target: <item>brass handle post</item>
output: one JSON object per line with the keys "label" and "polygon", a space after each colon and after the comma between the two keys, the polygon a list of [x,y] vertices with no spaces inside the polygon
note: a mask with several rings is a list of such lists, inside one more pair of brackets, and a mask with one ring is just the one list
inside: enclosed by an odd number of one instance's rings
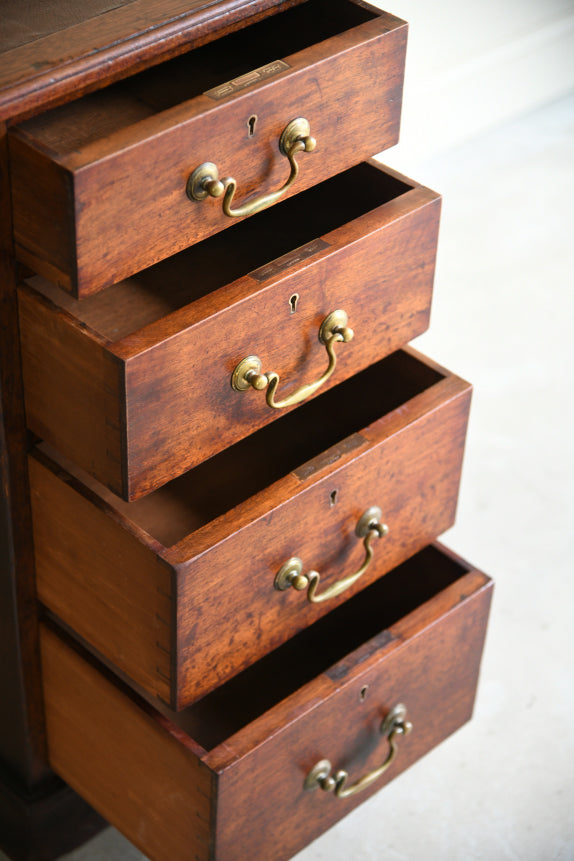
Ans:
{"label": "brass handle post", "polygon": [[347,786],[348,773],[342,769],[332,774],[332,766],[330,760],[321,760],[313,767],[306,777],[304,783],[304,789],[308,791],[319,788],[327,792],[332,792],[337,798],[345,798],[355,795],[371,786],[375,782],[389,769],[398,752],[397,738],[402,735],[407,735],[412,729],[412,724],[406,720],[407,706],[398,703],[385,717],[380,727],[380,733],[388,738],[389,750],[384,761],[380,767],[368,773],[351,785]]}
{"label": "brass handle post", "polygon": [[320,574],[313,570],[303,575],[303,563],[299,557],[293,557],[281,566],[275,578],[274,586],[277,591],[284,591],[291,587],[299,591],[307,590],[307,600],[311,603],[320,603],[336,597],[352,586],[365,572],[371,563],[374,553],[372,546],[372,542],[375,537],[383,537],[389,533],[388,525],[381,523],[382,511],[376,506],[372,506],[364,512],[357,524],[355,531],[356,535],[364,539],[365,558],[359,569],[326,589],[322,593],[316,594],[320,579]]}
{"label": "brass handle post", "polygon": [[262,363],[258,356],[246,356],[234,369],[231,380],[232,388],[236,391],[242,392],[252,388],[256,390],[266,390],[266,401],[268,406],[273,409],[280,409],[290,407],[302,402],[314,394],[332,375],[335,370],[337,361],[335,350],[335,345],[340,342],[348,343],[354,336],[353,330],[347,326],[348,318],[346,313],[340,309],[329,314],[323,321],[319,331],[319,339],[326,349],[328,356],[328,366],[321,376],[313,382],[304,385],[287,397],[280,400],[275,400],[275,396],[281,377],[275,372],[261,373]]}
{"label": "brass handle post", "polygon": [[309,122],[304,118],[296,118],[289,123],[282,132],[279,142],[279,150],[288,160],[290,167],[290,174],[284,185],[276,191],[263,195],[240,206],[232,208],[237,186],[236,180],[231,177],[220,179],[218,167],[213,162],[205,162],[193,171],[188,180],[186,190],[190,200],[201,201],[208,197],[218,198],[223,195],[222,209],[227,217],[242,217],[252,215],[272,205],[286,193],[298,176],[299,166],[295,156],[302,152],[310,152],[316,148],[316,140],[311,136]]}

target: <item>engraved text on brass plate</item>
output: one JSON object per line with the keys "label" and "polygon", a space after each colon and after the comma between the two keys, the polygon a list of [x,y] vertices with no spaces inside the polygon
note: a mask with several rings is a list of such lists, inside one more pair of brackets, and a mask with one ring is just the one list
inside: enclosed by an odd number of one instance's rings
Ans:
{"label": "engraved text on brass plate", "polygon": [[210,98],[216,100],[224,98],[236,92],[247,88],[261,81],[280,73],[286,69],[291,68],[289,64],[282,60],[276,60],[232,80],[222,84],[203,93]]}

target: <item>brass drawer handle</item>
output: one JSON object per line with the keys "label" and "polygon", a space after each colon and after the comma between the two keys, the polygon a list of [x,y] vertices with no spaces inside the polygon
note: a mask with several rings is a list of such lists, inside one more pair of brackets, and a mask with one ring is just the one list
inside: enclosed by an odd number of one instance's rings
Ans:
{"label": "brass drawer handle", "polygon": [[302,574],[303,564],[300,558],[294,556],[281,566],[275,578],[274,587],[279,591],[285,591],[291,586],[299,591],[307,589],[307,600],[311,603],[319,603],[335,597],[339,595],[354,584],[366,571],[373,557],[372,541],[375,536],[384,537],[390,531],[387,525],[380,522],[382,514],[380,507],[374,506],[364,512],[357,524],[355,531],[356,535],[364,538],[365,558],[358,571],[344,578],[331,586],[319,595],[316,594],[321,574],[313,570],[306,574]]}
{"label": "brass drawer handle", "polygon": [[242,392],[252,388],[256,390],[262,390],[267,388],[266,400],[269,407],[275,409],[290,407],[303,401],[315,393],[332,375],[336,366],[335,344],[339,342],[349,342],[354,336],[353,330],[347,327],[348,316],[343,310],[336,310],[327,316],[323,321],[319,330],[319,339],[326,348],[329,359],[328,368],[315,382],[304,385],[295,392],[282,400],[276,401],[275,395],[280,379],[279,375],[275,372],[261,373],[262,364],[260,359],[256,356],[247,356],[234,369],[231,380],[232,387],[235,391]]}
{"label": "brass drawer handle", "polygon": [[208,196],[216,198],[223,194],[223,213],[229,217],[240,217],[252,215],[274,204],[291,186],[298,175],[299,167],[295,157],[300,152],[310,152],[316,148],[316,140],[310,134],[310,123],[304,118],[298,118],[291,121],[282,132],[279,142],[279,151],[288,159],[290,166],[290,173],[286,182],[279,190],[267,194],[246,203],[234,209],[231,208],[237,185],[235,178],[229,177],[220,180],[218,167],[210,162],[205,162],[193,171],[188,180],[186,189],[188,197],[193,200],[203,200]]}
{"label": "brass drawer handle", "polygon": [[352,796],[366,789],[379,779],[388,769],[397,755],[398,749],[396,737],[402,735],[407,735],[412,729],[412,724],[406,720],[407,706],[398,703],[383,720],[380,729],[381,734],[388,737],[389,751],[385,760],[380,767],[370,772],[350,786],[344,787],[348,777],[347,771],[340,770],[331,775],[332,766],[329,760],[321,760],[310,770],[304,782],[304,790],[312,790],[319,788],[328,792],[332,792],[339,798],[344,798]]}

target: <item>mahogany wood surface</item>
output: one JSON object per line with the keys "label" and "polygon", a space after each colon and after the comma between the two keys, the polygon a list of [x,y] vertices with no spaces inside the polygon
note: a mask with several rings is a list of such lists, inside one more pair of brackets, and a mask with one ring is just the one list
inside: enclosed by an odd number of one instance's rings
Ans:
{"label": "mahogany wood surface", "polygon": [[[145,73],[145,91],[151,91],[150,116],[141,118],[141,96],[135,80],[111,89],[112,102],[119,87],[127,108],[114,107],[120,127],[134,115],[135,123],[110,131],[109,117],[104,120],[102,138],[93,136],[108,93],[100,94],[56,110],[54,115],[28,121],[11,131],[12,180],[14,189],[14,226],[17,254],[23,262],[78,296],[86,296],[237,222],[221,213],[221,200],[191,201],[186,194],[187,177],[203,162],[215,162],[224,175],[237,178],[239,201],[279,188],[288,177],[288,163],[277,147],[282,131],[292,118],[305,115],[318,142],[315,152],[302,154],[300,174],[286,196],[297,193],[397,142],[398,136],[407,29],[405,22],[350,0],[309,0],[304,4],[280,13],[175,60],[171,75],[165,66]],[[27,168],[37,149],[48,155],[61,167],[61,189],[53,192],[60,200],[71,183],[73,190],[62,227],[66,249],[73,235],[76,257],[71,266],[65,264],[65,249],[41,248],[44,226],[39,199],[45,183]],[[219,100],[205,93],[215,86],[280,58],[289,65],[285,70]],[[171,105],[180,77],[186,82],[184,101]],[[257,117],[254,135],[248,135],[248,119]],[[197,82],[205,92],[187,92],[190,82]],[[87,130],[85,141],[77,134],[84,125]],[[349,104],[358,119],[349,116]]]}
{"label": "mahogany wood surface", "polygon": [[131,2],[133,0],[86,0],[81,4],[66,2],[55,3],[42,0],[2,0],[2,20],[0,32],[0,55],[15,48],[35,41],[53,33],[57,32]]}
{"label": "mahogany wood surface", "polygon": [[[432,541],[454,522],[471,389],[466,382],[415,357],[414,351],[397,353],[136,503],[124,503],[75,468],[52,451],[38,451],[30,461],[38,591],[45,605],[98,651],[146,689],[183,708],[217,686]],[[301,556],[307,569],[320,570],[323,589],[360,567],[365,551],[353,531],[362,513],[372,505],[380,505],[390,534],[376,543],[374,560],[356,586],[333,601],[311,606],[295,589],[281,594],[272,587],[277,570],[290,556]],[[174,670],[169,683],[169,656]],[[158,639],[164,623],[171,624]]]}
{"label": "mahogany wood surface", "polygon": [[357,167],[190,249],[158,266],[85,300],[75,300],[38,277],[20,288],[20,320],[28,427],[117,493],[131,500],[146,494],[287,412],[269,409],[261,392],[236,393],[230,386],[232,371],[241,358],[256,353],[265,370],[280,373],[279,397],[320,376],[327,364],[326,350],[317,337],[321,322],[332,310],[343,308],[356,335],[351,343],[337,345],[338,367],[323,391],[356,373],[421,333],[428,326],[441,200],[435,193],[372,162]]}
{"label": "mahogany wood surface", "polygon": [[[26,294],[19,298],[22,355],[28,427],[40,437],[51,441],[91,472],[96,472],[104,483],[121,493],[123,472],[126,468],[124,433],[125,415],[121,413],[124,393],[123,367],[98,338],[93,337],[79,325],[71,326],[63,315],[51,313],[43,302],[32,302]],[[54,421],[58,427],[53,430]]]}
{"label": "mahogany wood surface", "polygon": [[[129,662],[134,680],[158,697],[168,701],[170,695],[172,618],[171,578],[169,569],[152,549],[116,524],[112,519],[32,459],[31,464],[32,504],[36,512],[34,523],[34,540],[37,546],[37,580],[40,599],[49,607],[71,606],[82,619],[78,626],[89,641],[103,646],[103,651],[116,658],[120,667]],[[42,508],[44,499],[50,499],[50,508]]]}
{"label": "mahogany wood surface", "polygon": [[134,705],[123,693],[101,677],[96,669],[82,662],[48,629],[43,634],[43,676],[46,706],[47,730],[50,741],[50,761],[54,769],[92,804],[106,812],[106,818],[134,841],[152,859],[205,859],[209,857],[209,833],[213,788],[213,775],[201,762],[201,748],[177,733],[167,733],[160,717]]}
{"label": "mahogany wood surface", "polygon": [[0,849],[17,861],[50,861],[82,842],[102,827],[103,821],[70,790],[54,777],[46,762],[44,724],[37,636],[37,611],[28,484],[24,411],[18,336],[15,266],[12,243],[9,176],[5,127],[0,122]]}
{"label": "mahogany wood surface", "polygon": [[[164,709],[162,714],[104,671],[72,641],[64,642],[48,627],[42,631],[49,750],[52,765],[154,861],[189,859],[244,861],[245,857],[285,860],[459,727],[471,717],[491,593],[490,579],[436,545],[425,550],[237,678],[215,694],[177,716]],[[382,718],[398,702],[405,702],[414,731],[399,741],[399,755],[387,775],[360,796],[342,801],[318,790],[309,794],[302,789],[306,773],[320,759],[328,757],[336,768],[347,768],[352,781],[381,764],[389,745],[377,732]],[[134,776],[139,802],[134,804]],[[315,640],[322,648],[308,649]],[[236,725],[239,711],[244,725]]]}
{"label": "mahogany wood surface", "polygon": [[[315,686],[313,703],[304,715],[295,695],[281,714],[271,713],[268,717],[269,738],[238,759],[233,738],[226,743],[225,758],[230,764],[219,784],[216,858],[239,861],[246,857],[264,857],[270,861],[281,861],[295,853],[389,782],[471,718],[491,595],[487,579],[475,571],[445,591],[442,618],[428,616],[423,608],[358,651],[362,662],[349,660],[325,672],[326,684]],[[400,738],[398,758],[381,780],[358,796],[342,800],[319,790],[309,794],[302,787],[303,777],[320,759],[329,759],[335,770],[342,768],[349,772],[349,784],[381,765],[388,752],[388,744],[378,733],[383,716],[399,702],[405,704],[414,730],[406,737]],[[249,780],[250,794],[244,791]],[[366,686],[365,700],[360,697]],[[461,594],[463,582],[467,590]]]}
{"label": "mahogany wood surface", "polygon": [[0,764],[21,783],[23,789],[28,789],[50,776],[44,760],[43,716],[39,680],[39,657],[37,643],[36,597],[34,579],[34,556],[30,539],[31,525],[25,443],[25,423],[18,337],[18,319],[15,287],[16,283],[11,230],[9,175],[7,168],[7,146],[5,128],[2,123],[0,130],[0,475],[1,482],[0,530],[3,540],[0,550],[0,683]]}
{"label": "mahogany wood surface", "polygon": [[[27,6],[35,5],[38,11],[22,15],[23,2],[9,0],[17,6],[20,23],[13,21],[0,32],[0,120],[14,121],[74,98],[188,50],[190,45],[197,46],[282,9],[295,5],[303,0],[134,0],[114,3],[115,8],[97,15],[97,0],[82,4],[70,3],[66,12],[59,3],[46,4],[45,0],[28,0]],[[44,26],[45,35],[31,34],[30,28]]]}

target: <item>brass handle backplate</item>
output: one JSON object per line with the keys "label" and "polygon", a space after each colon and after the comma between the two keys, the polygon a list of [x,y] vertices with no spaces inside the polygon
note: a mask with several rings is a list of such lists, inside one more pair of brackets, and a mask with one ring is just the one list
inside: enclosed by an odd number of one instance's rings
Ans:
{"label": "brass handle backplate", "polygon": [[269,407],[275,409],[290,407],[299,403],[313,395],[331,376],[335,369],[337,360],[334,348],[337,342],[350,342],[354,335],[353,330],[347,327],[348,317],[344,310],[336,310],[327,316],[323,321],[319,330],[319,341],[325,345],[329,360],[327,368],[321,376],[312,383],[306,384],[289,396],[281,400],[275,400],[275,395],[280,379],[279,375],[275,372],[261,373],[262,363],[258,356],[248,356],[241,360],[233,371],[231,382],[232,387],[235,391],[242,392],[252,388],[256,390],[266,389],[266,400]]}
{"label": "brass handle backplate", "polygon": [[336,797],[343,798],[353,796],[366,789],[379,779],[388,769],[398,753],[397,736],[406,735],[412,730],[412,724],[406,720],[407,706],[398,703],[387,715],[383,720],[380,727],[380,733],[388,738],[389,746],[389,751],[382,765],[378,768],[368,773],[350,786],[345,786],[349,775],[345,770],[339,770],[332,774],[332,766],[330,760],[321,760],[313,767],[307,775],[304,782],[304,789],[308,791],[320,788],[325,791],[332,792]]}
{"label": "brass handle backplate", "polygon": [[232,207],[237,185],[236,180],[231,177],[220,179],[218,167],[213,162],[205,162],[195,169],[188,179],[186,190],[190,200],[201,201],[208,197],[218,198],[223,195],[223,213],[229,217],[240,217],[252,215],[270,206],[282,197],[292,185],[299,173],[299,166],[295,157],[300,152],[310,152],[316,148],[316,140],[310,134],[310,123],[304,118],[296,118],[289,123],[282,132],[279,142],[279,151],[288,159],[290,166],[290,174],[284,185],[276,191],[263,195],[236,208]]}
{"label": "brass handle backplate", "polygon": [[355,531],[356,536],[364,538],[365,558],[359,569],[331,586],[318,595],[316,593],[320,578],[320,574],[313,570],[303,575],[303,563],[299,557],[293,557],[281,566],[275,578],[274,586],[277,591],[286,591],[290,586],[298,591],[307,590],[307,600],[311,603],[319,603],[334,598],[352,586],[366,571],[373,557],[373,550],[371,543],[374,537],[383,537],[389,533],[388,525],[381,523],[382,511],[377,506],[373,506],[365,511],[357,523]]}

